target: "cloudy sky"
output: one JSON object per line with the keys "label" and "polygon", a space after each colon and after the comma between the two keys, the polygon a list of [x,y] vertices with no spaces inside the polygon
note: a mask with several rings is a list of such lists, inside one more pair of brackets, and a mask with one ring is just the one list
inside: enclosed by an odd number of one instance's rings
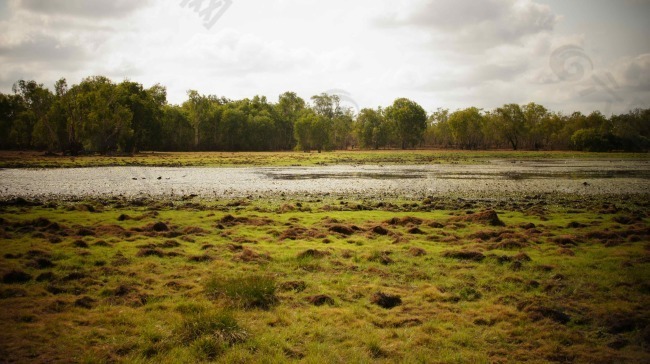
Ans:
{"label": "cloudy sky", "polygon": [[167,87],[170,103],[183,103],[188,89],[235,99],[263,95],[274,101],[284,91],[294,91],[306,99],[321,92],[338,93],[350,105],[372,107],[389,105],[397,97],[408,97],[432,112],[439,107],[454,109],[472,106],[489,109],[508,103],[538,102],[553,110],[566,112],[599,110],[608,114],[650,105],[650,0],[258,0],[0,0],[0,92],[11,92],[11,84],[20,79],[34,79],[51,88],[56,80],[64,76],[70,85],[89,75],[105,75],[117,82],[127,78],[149,87],[157,82]]}

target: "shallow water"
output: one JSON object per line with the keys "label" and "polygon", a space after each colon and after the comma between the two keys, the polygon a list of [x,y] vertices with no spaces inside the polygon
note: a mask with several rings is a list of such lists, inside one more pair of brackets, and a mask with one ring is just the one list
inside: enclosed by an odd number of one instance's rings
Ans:
{"label": "shallow water", "polygon": [[348,194],[370,197],[381,195],[406,196],[446,193],[544,193],[555,192],[585,194],[626,193],[648,193],[650,189],[650,161],[541,160],[537,161],[494,160],[487,164],[479,165],[385,166],[355,166],[345,165],[310,167],[187,168],[151,167],[111,167],[68,169],[0,169],[0,198],[20,197],[31,198],[53,198],[112,196],[135,197],[139,196],[172,197],[195,195],[206,197],[233,197],[254,195],[305,194]]}

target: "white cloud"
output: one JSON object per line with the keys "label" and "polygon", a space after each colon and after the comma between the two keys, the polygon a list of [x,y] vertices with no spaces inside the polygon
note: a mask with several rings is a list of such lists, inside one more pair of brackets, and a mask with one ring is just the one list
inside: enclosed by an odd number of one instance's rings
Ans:
{"label": "white cloud", "polygon": [[634,90],[645,91],[650,91],[650,54],[643,54],[634,58],[621,60],[615,67],[616,78],[621,87],[626,87]]}
{"label": "white cloud", "polygon": [[102,0],[17,0],[16,4],[18,8],[47,15],[66,15],[74,17],[95,18],[120,18],[149,5],[150,0],[140,0],[136,1],[128,0],[112,0],[108,1]]}
{"label": "white cloud", "polygon": [[411,7],[393,12],[376,20],[376,24],[385,27],[414,27],[429,31],[431,38],[435,43],[467,52],[480,51],[505,44],[519,43],[527,37],[542,32],[552,31],[558,19],[548,6],[539,4],[529,0],[487,0],[483,1],[467,0],[419,0]]}
{"label": "white cloud", "polygon": [[[648,50],[615,54],[616,64],[594,52],[600,38],[594,33],[558,33],[558,24],[575,21],[576,14],[560,14],[544,0],[335,0],[324,2],[296,0],[236,0],[212,29],[205,29],[198,14],[180,6],[180,0],[157,1],[93,0],[0,0],[0,92],[9,92],[13,83],[19,79],[33,79],[48,85],[65,76],[70,84],[79,82],[82,77],[99,74],[110,76],[116,83],[127,77],[148,86],[158,82],[167,87],[170,101],[176,104],[184,101],[188,89],[235,98],[265,95],[272,99],[283,91],[295,91],[305,99],[329,89],[343,89],[362,107],[386,106],[399,97],[410,97],[430,111],[438,107],[495,107],[505,103],[534,101],[561,110],[599,108],[606,95],[582,95],[581,91],[593,86],[591,76],[610,71],[620,87],[616,89],[624,99],[643,98],[648,87]],[[553,50],[570,43],[581,47],[593,63],[593,70],[576,82],[561,79],[548,63]],[[603,29],[614,29],[612,24],[602,24]]]}

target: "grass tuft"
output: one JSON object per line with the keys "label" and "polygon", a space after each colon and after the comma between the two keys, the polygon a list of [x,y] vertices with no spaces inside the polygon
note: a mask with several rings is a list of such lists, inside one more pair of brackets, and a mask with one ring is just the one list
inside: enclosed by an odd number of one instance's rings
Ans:
{"label": "grass tuft", "polygon": [[276,282],[274,278],[267,275],[259,274],[250,274],[246,276],[233,278],[213,277],[205,283],[205,291],[208,296],[212,298],[227,298],[233,305],[248,309],[255,308],[268,309],[277,303],[276,290]]}
{"label": "grass tuft", "polygon": [[227,311],[200,311],[187,314],[174,332],[175,336],[180,343],[184,345],[191,345],[201,338],[208,338],[214,341],[229,345],[245,341],[249,335],[247,331],[240,327],[233,315]]}

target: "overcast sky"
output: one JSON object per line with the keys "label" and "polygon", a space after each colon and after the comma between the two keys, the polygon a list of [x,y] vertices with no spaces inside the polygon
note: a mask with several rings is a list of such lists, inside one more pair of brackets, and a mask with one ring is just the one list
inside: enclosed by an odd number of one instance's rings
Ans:
{"label": "overcast sky", "polygon": [[[348,104],[363,107],[387,106],[398,97],[411,98],[430,112],[440,107],[454,109],[472,106],[489,109],[508,103],[538,102],[553,110],[566,112],[599,110],[607,114],[625,112],[634,107],[650,108],[650,0],[222,0],[0,0],[0,92],[11,92],[11,84],[20,79],[34,79],[51,88],[57,79],[65,77],[71,85],[90,75],[105,75],[118,82],[127,78],[149,87],[157,82],[167,87],[170,103],[183,103],[188,88],[233,99],[265,95],[273,102],[284,91],[294,91],[306,99],[322,92],[339,93]],[[213,14],[206,10],[213,1]]]}

